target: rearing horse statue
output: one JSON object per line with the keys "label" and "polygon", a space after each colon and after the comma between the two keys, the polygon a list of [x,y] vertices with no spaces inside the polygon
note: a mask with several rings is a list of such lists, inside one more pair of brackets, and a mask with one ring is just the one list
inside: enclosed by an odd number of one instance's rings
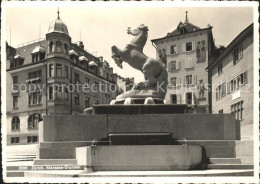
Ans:
{"label": "rearing horse statue", "polygon": [[132,67],[140,71],[144,74],[145,81],[137,84],[133,87],[131,91],[126,91],[126,93],[119,96],[116,98],[124,98],[130,95],[130,97],[133,90],[153,90],[157,97],[163,100],[167,91],[168,78],[168,74],[162,61],[155,59],[147,57],[143,52],[143,47],[145,46],[148,36],[148,27],[142,24],[137,28],[132,28],[128,27],[127,33],[132,35],[134,37],[129,44],[127,44],[125,48],[121,50],[115,46],[112,47],[112,57],[118,66],[122,69],[122,62],[124,61],[128,63]]}

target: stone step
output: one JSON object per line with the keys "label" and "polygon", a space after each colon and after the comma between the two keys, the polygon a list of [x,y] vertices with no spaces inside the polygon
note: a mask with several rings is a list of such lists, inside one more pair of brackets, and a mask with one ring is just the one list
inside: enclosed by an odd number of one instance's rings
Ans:
{"label": "stone step", "polygon": [[254,165],[250,165],[236,164],[209,164],[208,167],[210,169],[253,169],[254,167]]}
{"label": "stone step", "polygon": [[212,158],[235,158],[235,147],[231,146],[207,146],[206,148],[205,146],[206,152],[207,157]]}
{"label": "stone step", "polygon": [[35,159],[34,161],[34,165],[77,165],[77,160],[75,159]]}
{"label": "stone step", "polygon": [[36,158],[43,159],[75,159],[75,148],[71,147],[66,147],[64,148],[39,148],[39,157]]}
{"label": "stone step", "polygon": [[239,158],[210,158],[210,162],[213,164],[241,164],[241,159]]}
{"label": "stone step", "polygon": [[154,178],[158,177],[158,179],[162,177],[192,177],[223,176],[253,176],[254,172],[254,171],[250,169],[236,170],[219,170],[215,169],[217,170],[213,170],[191,171],[141,171],[143,172],[137,171],[129,171],[125,172],[121,171],[105,171],[107,172],[101,171],[97,172],[89,173],[85,171],[77,171],[73,170],[67,171],[28,171],[24,172],[24,176],[27,177],[71,177],[78,177],[99,178],[97,179],[108,177],[121,177],[119,178],[126,177],[136,177],[134,178],[141,177],[154,177]]}
{"label": "stone step", "polygon": [[210,146],[235,146],[236,144],[236,140],[182,140],[182,139],[178,141],[183,144],[186,142],[186,144],[191,145],[195,145]]}

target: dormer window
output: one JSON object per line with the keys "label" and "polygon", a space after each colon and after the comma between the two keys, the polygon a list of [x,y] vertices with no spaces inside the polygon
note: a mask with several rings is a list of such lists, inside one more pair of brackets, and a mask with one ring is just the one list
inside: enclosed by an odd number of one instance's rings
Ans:
{"label": "dormer window", "polygon": [[84,56],[80,56],[79,59],[80,64],[82,64],[82,65],[87,62],[88,62],[88,59]]}
{"label": "dormer window", "polygon": [[61,49],[62,45],[61,47],[61,43],[62,42],[58,41],[56,43],[56,52],[62,52],[62,47]]}
{"label": "dormer window", "polygon": [[44,48],[41,46],[36,46],[34,50],[32,52],[32,61],[33,63],[36,62],[43,60],[45,56],[45,48]]}
{"label": "dormer window", "polygon": [[12,62],[10,67],[13,68],[19,67],[19,66],[23,65],[24,61],[24,57],[22,55],[18,54],[14,56],[14,58],[13,62]]}
{"label": "dormer window", "polygon": [[70,50],[69,52],[70,58],[75,64],[78,64],[78,55],[74,50]]}

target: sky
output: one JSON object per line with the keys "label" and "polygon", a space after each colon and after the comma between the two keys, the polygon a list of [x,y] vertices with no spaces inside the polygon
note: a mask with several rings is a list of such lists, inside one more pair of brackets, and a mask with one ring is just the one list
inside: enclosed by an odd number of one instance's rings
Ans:
{"label": "sky", "polygon": [[109,7],[69,6],[62,6],[62,4],[55,6],[18,7],[10,7],[6,9],[6,40],[9,44],[11,34],[11,45],[16,48],[18,44],[26,43],[26,42],[41,38],[45,38],[45,35],[48,31],[49,26],[57,17],[57,9],[59,5],[60,16],[61,20],[67,25],[69,33],[72,39],[72,42],[83,41],[86,50],[98,56],[103,56],[106,61],[114,68],[114,72],[124,77],[135,77],[136,83],[144,80],[142,73],[132,68],[126,63],[123,64],[123,69],[118,68],[111,57],[111,47],[115,45],[123,49],[126,44],[130,42],[133,36],[126,34],[127,27],[135,27],[141,24],[145,24],[149,29],[147,42],[144,48],[144,54],[152,58],[156,58],[156,51],[150,40],[163,37],[169,32],[173,31],[181,21],[185,22],[185,12],[188,11],[188,18],[190,22],[202,28],[206,28],[209,23],[212,27],[213,35],[216,45],[222,45],[226,46],[243,30],[253,22],[253,8],[249,7],[146,7]]}

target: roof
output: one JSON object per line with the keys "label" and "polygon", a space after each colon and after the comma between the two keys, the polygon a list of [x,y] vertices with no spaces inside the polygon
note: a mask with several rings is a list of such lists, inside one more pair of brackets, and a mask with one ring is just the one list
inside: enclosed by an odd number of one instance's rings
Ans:
{"label": "roof", "polygon": [[[31,55],[35,49],[35,48],[40,46],[41,48],[46,50],[48,45],[47,40],[44,40],[37,42],[27,45],[17,48],[16,51],[15,55],[19,55],[18,54],[24,57],[24,61],[23,65],[29,64],[32,63],[32,55]],[[46,52],[45,53],[46,55]],[[45,57],[46,59],[46,56]]]}
{"label": "roof", "polygon": [[63,33],[69,36],[68,29],[65,23],[63,23],[61,19],[60,19],[58,15],[58,18],[50,24],[49,28],[48,33],[54,32]]}
{"label": "roof", "polygon": [[206,69],[211,68],[221,61],[224,57],[230,53],[245,37],[253,32],[253,23],[251,24],[245,29],[233,40],[219,56],[219,57],[214,60],[214,61],[210,63]]}
{"label": "roof", "polygon": [[[211,29],[212,29],[212,26],[209,26],[211,27],[201,29],[197,29],[197,27],[195,31],[188,31],[185,33],[181,33],[183,34],[178,33],[178,30],[176,29],[170,33],[166,33],[168,34],[164,37],[150,40],[152,41],[152,42],[168,38],[170,38],[182,35],[193,33],[206,30]],[[190,26],[186,26],[190,28],[187,29],[189,30],[191,29]]]}
{"label": "roof", "polygon": [[45,53],[46,49],[41,46],[42,45],[37,45],[39,46],[36,46],[34,50],[33,49],[32,54],[35,53],[42,52],[40,53]]}

